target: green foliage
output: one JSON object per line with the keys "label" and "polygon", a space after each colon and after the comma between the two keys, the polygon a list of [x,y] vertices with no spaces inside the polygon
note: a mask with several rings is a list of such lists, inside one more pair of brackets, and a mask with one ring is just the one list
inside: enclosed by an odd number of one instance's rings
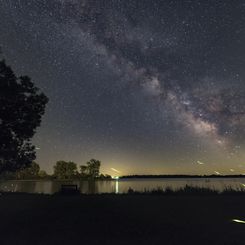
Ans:
{"label": "green foliage", "polygon": [[11,68],[4,63],[3,59],[0,63],[0,173],[14,171],[28,167],[35,158],[35,147],[31,144],[31,139],[34,135],[38,126],[40,126],[41,118],[44,113],[48,98],[42,93],[40,93],[38,88],[34,86],[34,85],[30,78],[26,76],[16,77]]}
{"label": "green foliage", "polygon": [[50,176],[45,172],[47,171],[41,170],[40,170],[38,174],[39,177],[42,178],[46,178]]}
{"label": "green foliage", "polygon": [[77,171],[77,167],[76,163],[72,162],[60,161],[58,161],[54,167],[54,176],[59,179],[70,179],[76,176]]}
{"label": "green foliage", "polygon": [[[100,177],[100,169],[101,163],[100,161],[95,159],[92,159],[85,164],[87,165],[81,165],[80,168],[80,176],[84,178],[84,177],[95,178],[102,177],[101,175]],[[104,176],[103,176],[104,179],[106,177]]]}
{"label": "green foliage", "polygon": [[101,180],[109,180],[113,178],[109,175],[107,174],[100,174],[99,177]]}
{"label": "green foliage", "polygon": [[0,174],[0,180],[9,180],[16,179],[16,173],[14,172],[5,171],[1,173]]}
{"label": "green foliage", "polygon": [[35,162],[32,162],[30,166],[26,168],[20,170],[16,172],[16,178],[19,179],[31,179],[35,178],[34,179],[39,177],[40,166]]}
{"label": "green foliage", "polygon": [[87,165],[87,172],[89,177],[94,178],[99,177],[100,169],[101,162],[100,161],[95,159],[92,159],[86,163]]}
{"label": "green foliage", "polygon": [[88,175],[88,167],[84,165],[81,165],[80,167],[80,171],[81,177],[87,177]]}

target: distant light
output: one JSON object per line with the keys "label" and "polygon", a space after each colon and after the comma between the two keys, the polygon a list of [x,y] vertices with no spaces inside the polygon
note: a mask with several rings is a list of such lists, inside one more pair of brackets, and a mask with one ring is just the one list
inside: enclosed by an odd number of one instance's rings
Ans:
{"label": "distant light", "polygon": [[34,148],[37,150],[40,150],[40,148],[38,147]]}
{"label": "distant light", "polygon": [[116,171],[114,172],[120,173],[120,171],[114,168],[111,168],[111,170]]}
{"label": "distant light", "polygon": [[182,103],[185,105],[190,105],[190,101],[183,101]]}
{"label": "distant light", "polygon": [[114,179],[118,180],[119,178],[119,176],[112,176],[112,179]]}
{"label": "distant light", "polygon": [[234,169],[230,169],[231,172],[234,172]]}
{"label": "distant light", "polygon": [[232,219],[233,222],[245,224],[245,221],[237,219]]}
{"label": "distant light", "polygon": [[220,175],[221,175],[218,171],[214,171],[215,174]]}
{"label": "distant light", "polygon": [[204,163],[198,160],[197,163],[200,165],[204,165]]}

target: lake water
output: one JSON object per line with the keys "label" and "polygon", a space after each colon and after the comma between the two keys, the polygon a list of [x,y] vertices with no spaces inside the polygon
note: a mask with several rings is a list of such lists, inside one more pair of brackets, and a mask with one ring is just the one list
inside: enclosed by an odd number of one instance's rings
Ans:
{"label": "lake water", "polygon": [[123,179],[115,180],[81,181],[48,181],[44,180],[36,181],[21,180],[13,181],[8,181],[0,182],[0,191],[20,192],[33,193],[39,193],[52,194],[58,192],[60,189],[62,184],[76,184],[80,190],[81,193],[126,193],[130,187],[131,188],[136,191],[153,190],[151,189],[171,187],[173,189],[177,189],[185,186],[186,185],[202,187],[206,187],[214,189],[221,191],[226,187],[230,187],[234,189],[238,189],[245,188],[245,178],[179,178],[154,178],[150,179]]}

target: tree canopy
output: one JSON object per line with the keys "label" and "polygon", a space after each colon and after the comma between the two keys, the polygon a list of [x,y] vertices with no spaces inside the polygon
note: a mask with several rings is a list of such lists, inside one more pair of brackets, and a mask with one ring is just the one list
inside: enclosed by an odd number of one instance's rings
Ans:
{"label": "tree canopy", "polygon": [[27,179],[38,178],[39,176],[40,168],[39,164],[35,163],[37,162],[32,162],[30,166],[26,168],[20,170],[16,172],[16,175],[17,179]]}
{"label": "tree canopy", "polygon": [[81,177],[86,177],[88,174],[88,169],[86,165],[81,165],[80,167],[80,171]]}
{"label": "tree canopy", "polygon": [[87,165],[87,169],[88,169],[87,171],[89,176],[93,178],[98,177],[100,172],[100,167],[101,163],[100,161],[95,159],[92,159],[86,163]]}
{"label": "tree canopy", "polygon": [[86,177],[95,178],[99,177],[100,171],[101,162],[100,161],[95,159],[93,159],[89,160],[86,164],[87,165],[81,165],[80,168],[81,177]]}
{"label": "tree canopy", "polygon": [[70,179],[76,175],[77,171],[77,167],[76,163],[72,162],[61,161],[57,161],[54,167],[54,176],[59,179]]}
{"label": "tree canopy", "polygon": [[42,116],[45,111],[45,107],[49,99],[36,87],[28,76],[24,76],[16,77],[11,67],[7,66],[3,59],[0,63],[0,173],[6,171],[14,171],[29,166],[35,158],[35,147],[31,144],[31,139],[34,135],[38,126],[40,126]]}

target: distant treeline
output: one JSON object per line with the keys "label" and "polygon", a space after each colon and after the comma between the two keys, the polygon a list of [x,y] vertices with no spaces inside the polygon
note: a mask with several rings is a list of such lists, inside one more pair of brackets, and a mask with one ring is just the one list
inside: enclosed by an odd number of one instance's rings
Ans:
{"label": "distant treeline", "polygon": [[53,174],[49,174],[45,171],[40,169],[40,165],[33,161],[29,167],[23,168],[14,172],[5,172],[0,175],[0,179],[5,179],[30,180],[34,179],[55,180],[55,179],[62,180],[66,180],[89,179],[111,179],[111,175],[100,173],[100,169],[101,163],[100,161],[95,159],[91,159],[84,165],[79,166],[75,163],[71,161],[67,162],[62,160],[56,162],[53,168],[54,170]]}
{"label": "distant treeline", "polygon": [[120,179],[129,178],[245,178],[245,175],[217,175],[214,174],[210,175],[131,175],[121,176]]}

